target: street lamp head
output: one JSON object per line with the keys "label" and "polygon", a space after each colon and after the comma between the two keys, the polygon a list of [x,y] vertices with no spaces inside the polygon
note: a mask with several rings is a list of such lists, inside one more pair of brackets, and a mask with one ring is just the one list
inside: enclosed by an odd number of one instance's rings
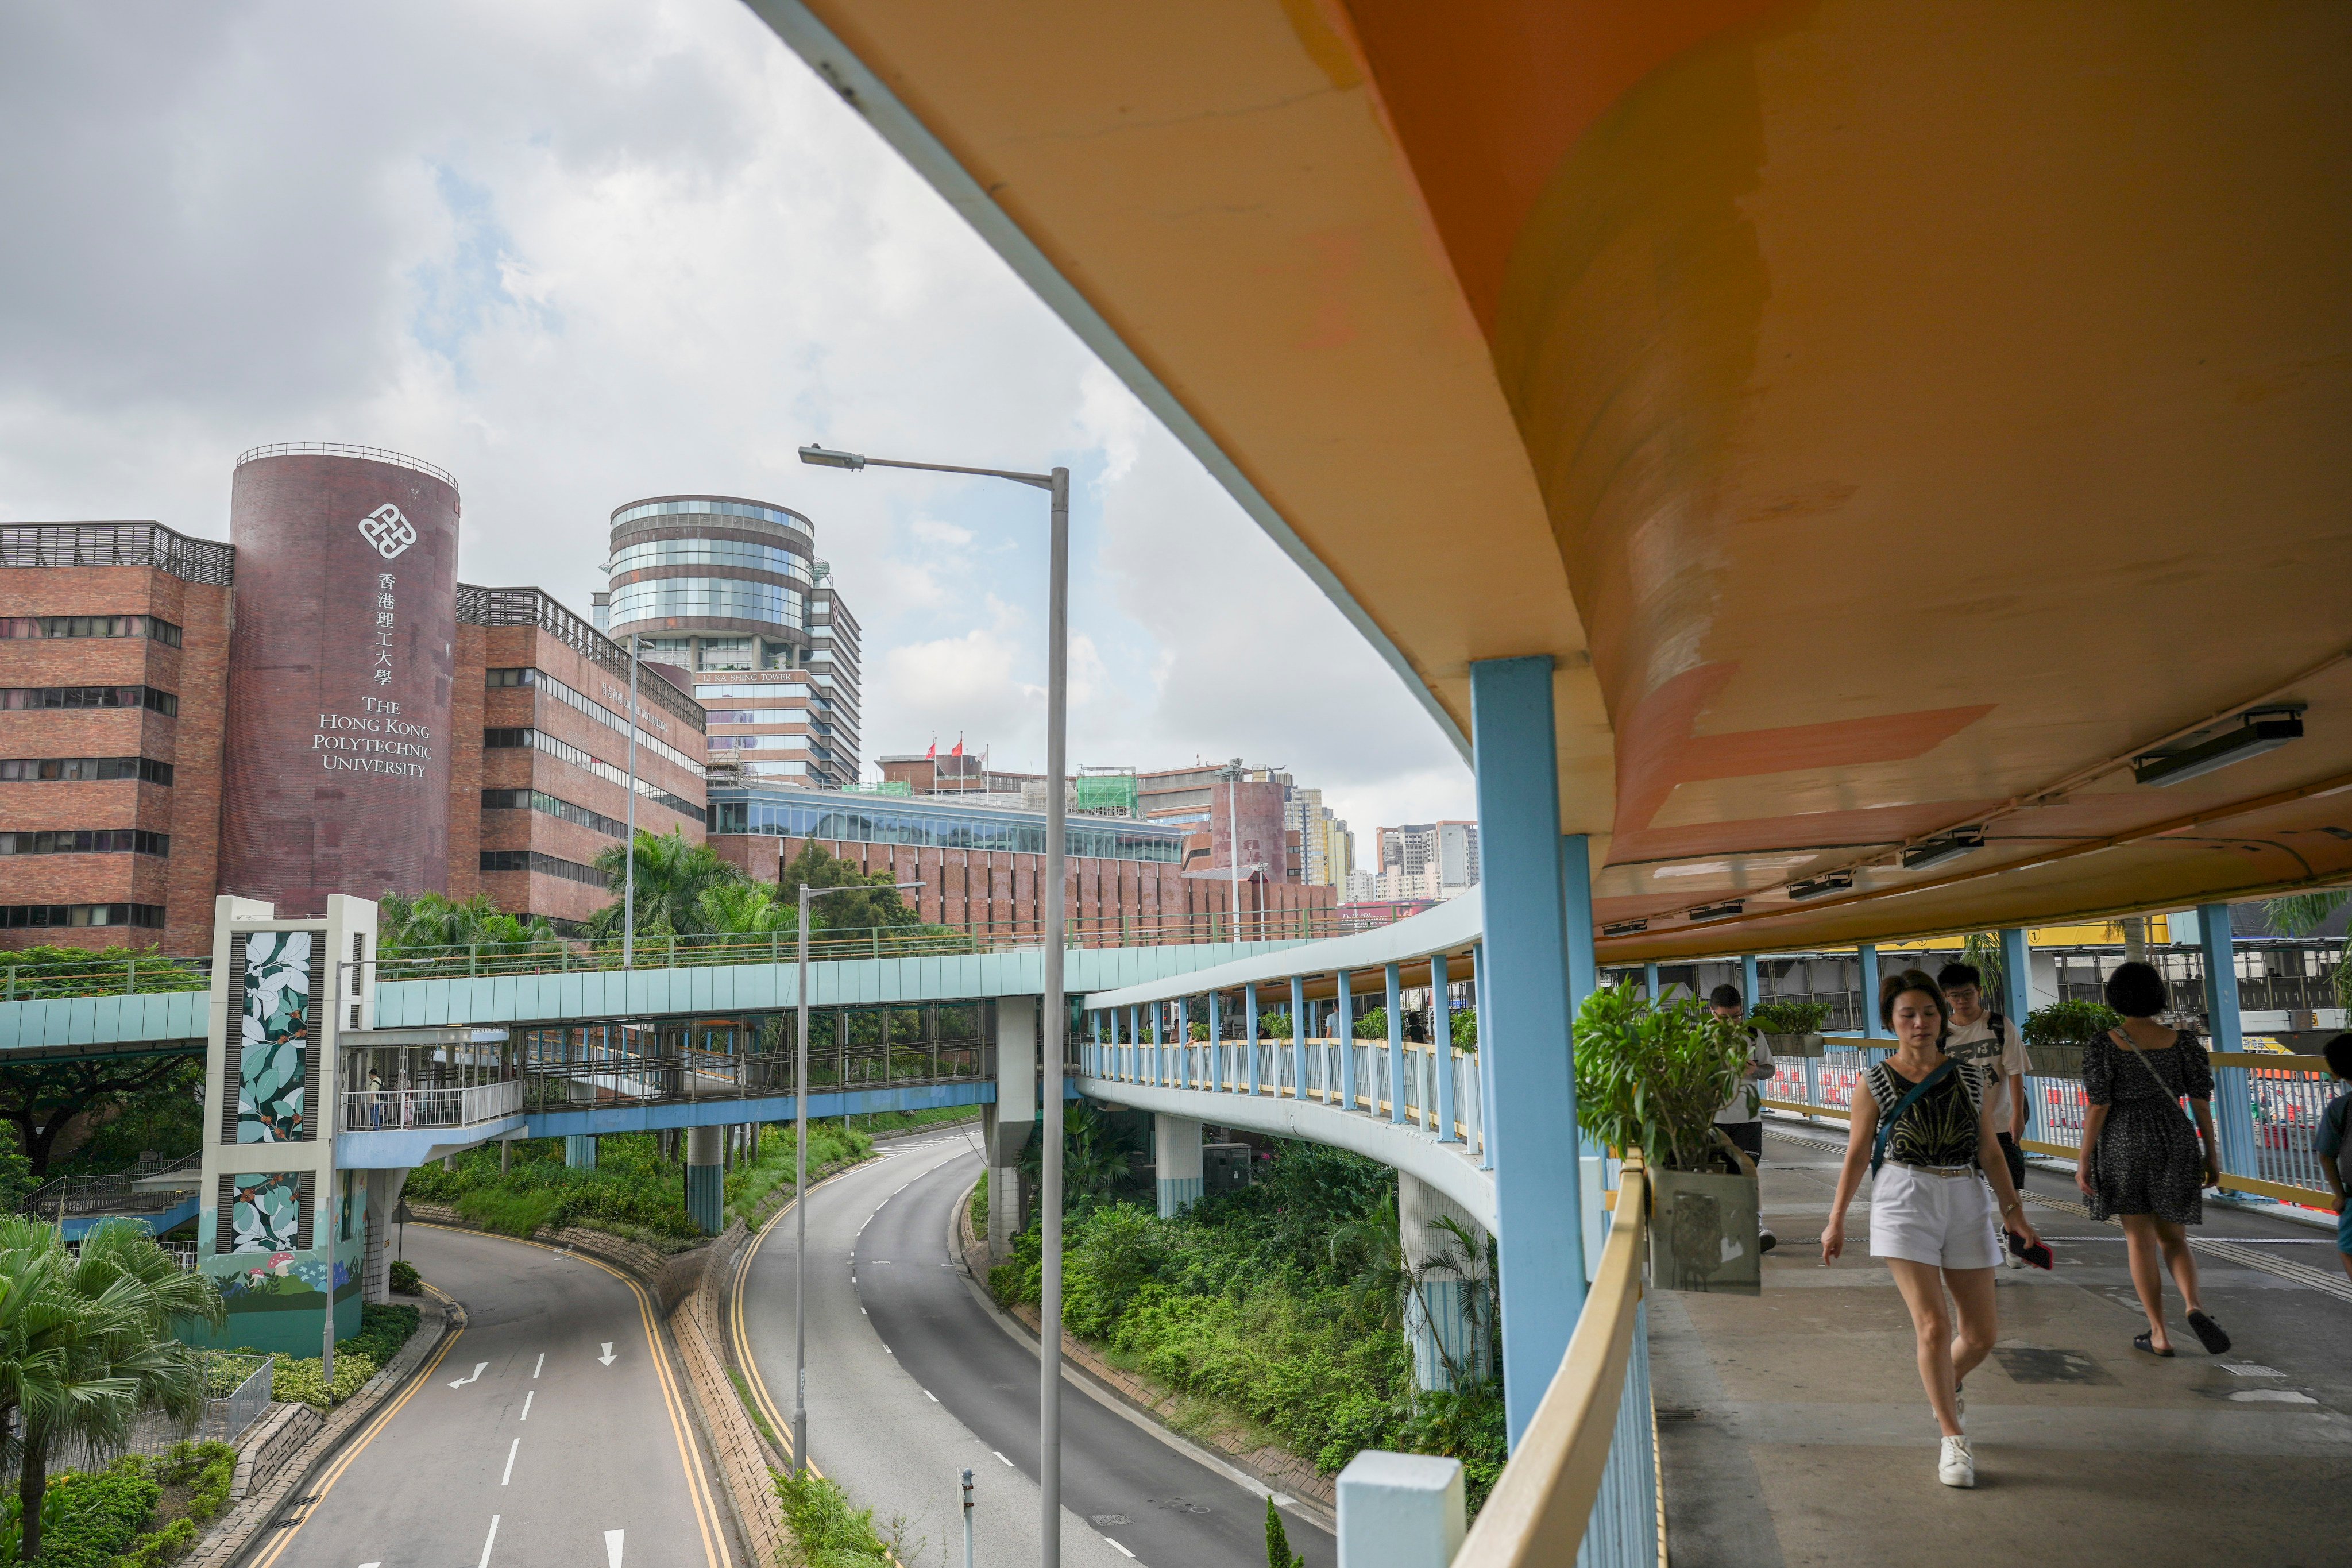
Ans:
{"label": "street lamp head", "polygon": [[863,469],[866,460],[861,454],[828,449],[813,444],[801,447],[798,450],[801,460],[805,464],[856,470]]}

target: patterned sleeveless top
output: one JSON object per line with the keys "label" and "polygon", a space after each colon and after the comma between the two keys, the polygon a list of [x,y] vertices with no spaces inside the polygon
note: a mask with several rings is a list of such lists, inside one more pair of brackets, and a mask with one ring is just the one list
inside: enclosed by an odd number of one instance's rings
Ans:
{"label": "patterned sleeveless top", "polygon": [[[1984,1080],[1979,1069],[1967,1063],[1956,1063],[1954,1070],[1913,1104],[1887,1132],[1886,1158],[1910,1165],[1954,1167],[1977,1164]],[[1916,1084],[1894,1069],[1889,1062],[1881,1062],[1869,1069],[1864,1079],[1884,1119]]]}

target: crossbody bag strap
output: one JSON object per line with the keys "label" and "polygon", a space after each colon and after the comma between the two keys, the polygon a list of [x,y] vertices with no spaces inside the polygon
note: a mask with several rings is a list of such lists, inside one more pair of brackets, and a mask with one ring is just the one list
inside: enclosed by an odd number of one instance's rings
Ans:
{"label": "crossbody bag strap", "polygon": [[1895,1123],[1939,1080],[1956,1068],[1954,1063],[1948,1059],[1900,1098],[1892,1110],[1883,1118],[1875,1139],[1870,1170],[1874,1178],[1885,1162],[1885,1149]]}

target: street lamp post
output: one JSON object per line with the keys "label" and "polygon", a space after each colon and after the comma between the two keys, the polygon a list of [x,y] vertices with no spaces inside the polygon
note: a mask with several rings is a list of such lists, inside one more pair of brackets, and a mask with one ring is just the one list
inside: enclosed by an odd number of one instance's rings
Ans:
{"label": "street lamp post", "polygon": [[[874,889],[875,883],[855,883],[813,889],[804,879],[799,888],[795,993],[797,1019],[794,1086],[796,1149],[794,1265],[795,1372],[792,1432],[792,1462],[796,1478],[805,1469],[807,1449],[805,1395],[806,1381],[804,1291],[808,1110],[808,960],[811,899],[842,891]],[[920,888],[919,882],[895,885],[899,891]]]}
{"label": "street lamp post", "polygon": [[1043,1176],[1041,1200],[1040,1454],[1039,1458],[1041,1568],[1059,1568],[1061,1492],[1059,1394],[1062,1356],[1062,1184],[1064,1065],[1066,1004],[1064,989],[1066,924],[1066,813],[1069,471],[1064,467],[1039,473],[884,459],[811,445],[799,448],[803,462],[856,471],[870,466],[992,477],[1047,490],[1050,496],[1047,721],[1047,805],[1042,1047],[1046,1070],[1043,1097]]}

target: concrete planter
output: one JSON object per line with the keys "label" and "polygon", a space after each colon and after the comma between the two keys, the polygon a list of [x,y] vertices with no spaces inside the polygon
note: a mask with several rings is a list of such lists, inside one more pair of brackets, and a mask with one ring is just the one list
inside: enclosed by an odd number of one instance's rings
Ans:
{"label": "concrete planter", "polygon": [[1775,1058],[1818,1058],[1823,1057],[1825,1050],[1825,1038],[1818,1033],[1792,1034],[1768,1034],[1764,1037],[1767,1047]]}
{"label": "concrete planter", "polygon": [[1755,1295],[1760,1293],[1759,1188],[1756,1175],[1707,1173],[1662,1170],[1652,1173],[1653,1209],[1650,1234],[1652,1279],[1658,1287],[1670,1289]]}
{"label": "concrete planter", "polygon": [[2029,1047],[2033,1077],[2078,1079],[2082,1078],[2085,1046],[2080,1043],[2034,1045]]}

